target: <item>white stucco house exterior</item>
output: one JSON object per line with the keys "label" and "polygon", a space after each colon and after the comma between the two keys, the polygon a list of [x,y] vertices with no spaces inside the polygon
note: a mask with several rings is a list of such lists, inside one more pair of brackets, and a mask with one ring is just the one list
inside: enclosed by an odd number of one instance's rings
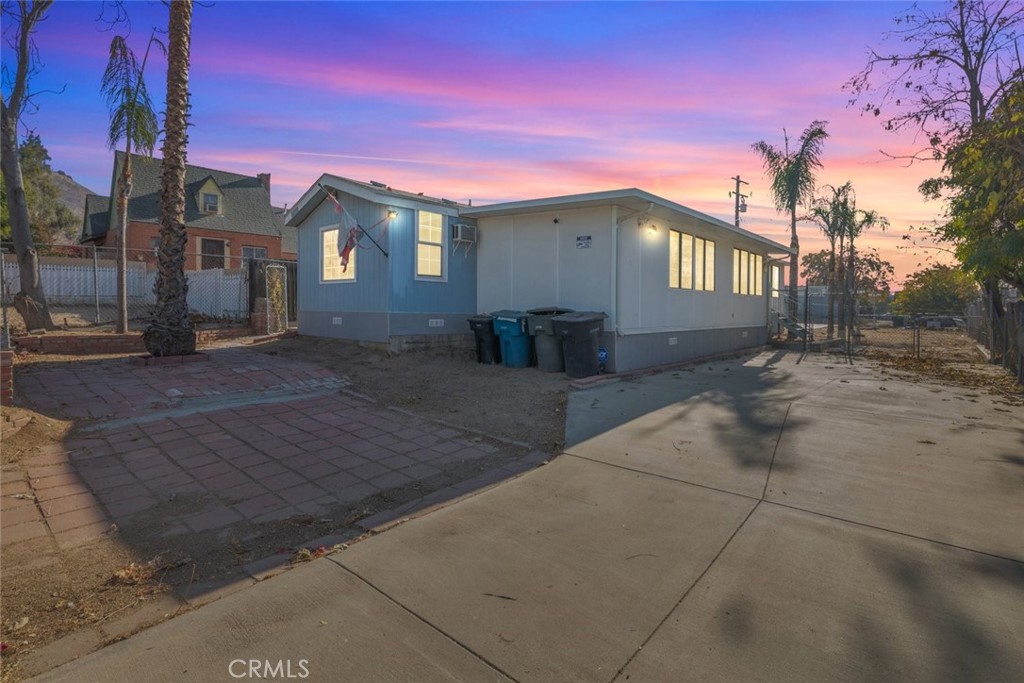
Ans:
{"label": "white stucco house exterior", "polygon": [[608,354],[607,371],[618,372],[665,364],[766,344],[773,299],[783,287],[781,261],[789,259],[790,248],[698,211],[635,188],[460,208],[460,215],[476,222],[479,231],[476,286],[477,308],[481,312],[554,306],[606,312],[605,329],[601,344]]}

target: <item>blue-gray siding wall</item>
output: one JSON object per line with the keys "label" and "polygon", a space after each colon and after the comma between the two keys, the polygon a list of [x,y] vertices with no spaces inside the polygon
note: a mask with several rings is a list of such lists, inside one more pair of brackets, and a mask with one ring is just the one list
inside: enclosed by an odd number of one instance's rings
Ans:
{"label": "blue-gray siding wall", "polygon": [[441,207],[426,209],[444,215],[444,235],[447,256],[446,277],[441,280],[416,280],[416,239],[417,209],[397,208],[398,217],[390,222],[389,233],[392,247],[390,256],[391,264],[391,294],[389,310],[394,313],[437,313],[474,314],[476,306],[476,245],[471,246],[467,254],[466,245],[458,245],[457,254],[451,241],[451,224],[459,222],[471,222],[458,219],[456,215],[446,215]]}
{"label": "blue-gray siding wall", "polygon": [[[311,314],[323,312],[346,312],[359,313],[387,311],[389,294],[387,258],[365,237],[357,249],[355,281],[321,282],[321,257],[320,228],[339,224],[341,217],[326,199],[298,229],[298,309]],[[386,207],[342,193],[339,198],[348,211],[385,249],[389,250],[390,234],[381,242],[381,226],[373,230],[368,229],[385,216]],[[300,315],[300,333],[302,319]]]}
{"label": "blue-gray siding wall", "polygon": [[[425,209],[444,215],[444,235],[447,258],[445,265],[446,278],[439,280],[416,280],[415,268],[417,209],[368,201],[342,192],[338,198],[348,211],[389,254],[387,258],[365,237],[357,249],[355,281],[321,282],[321,228],[336,226],[341,219],[331,203],[325,200],[298,228],[298,273],[299,333],[308,335],[372,341],[386,341],[393,335],[444,334],[464,333],[469,329],[464,319],[476,312],[476,247],[456,246],[451,242],[450,225],[459,221],[453,208],[429,207]],[[383,225],[370,229],[384,218],[390,208],[399,214],[388,223],[387,232],[382,235]]]}

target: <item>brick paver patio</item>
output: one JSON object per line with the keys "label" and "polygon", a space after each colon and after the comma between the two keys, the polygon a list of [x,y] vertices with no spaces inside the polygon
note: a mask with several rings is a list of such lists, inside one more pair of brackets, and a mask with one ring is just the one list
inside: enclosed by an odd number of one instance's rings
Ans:
{"label": "brick paver patio", "polygon": [[[439,500],[436,483],[452,469],[497,453],[502,449],[477,435],[379,406],[344,391],[346,380],[317,366],[236,348],[212,350],[210,362],[162,367],[134,367],[122,359],[26,366],[17,371],[20,400],[41,413],[74,419],[82,426],[76,438],[35,457],[24,472],[4,471],[2,485],[2,541],[4,545],[51,534],[61,548],[73,547],[156,510],[159,519],[146,518],[153,534],[173,535],[226,529],[243,522],[259,523],[320,514],[339,505],[354,505],[370,496],[424,483],[422,499],[404,503],[398,513]],[[534,465],[547,456],[536,451],[519,461],[507,462],[489,476],[494,481]]]}

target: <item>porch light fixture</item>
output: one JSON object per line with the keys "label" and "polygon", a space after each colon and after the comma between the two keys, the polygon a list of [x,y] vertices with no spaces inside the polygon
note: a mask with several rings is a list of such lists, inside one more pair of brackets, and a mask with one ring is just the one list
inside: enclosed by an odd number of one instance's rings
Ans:
{"label": "porch light fixture", "polygon": [[397,210],[389,209],[386,214],[387,218],[387,219],[392,220],[397,218],[398,214]]}

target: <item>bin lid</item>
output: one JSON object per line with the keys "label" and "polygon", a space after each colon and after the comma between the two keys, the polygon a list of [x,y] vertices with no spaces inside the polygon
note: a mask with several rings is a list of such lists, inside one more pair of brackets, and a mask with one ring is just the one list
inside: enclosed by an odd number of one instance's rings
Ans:
{"label": "bin lid", "polygon": [[547,316],[564,314],[573,312],[573,309],[552,306],[550,307],[545,307],[530,309],[526,311],[527,314],[539,316]]}
{"label": "bin lid", "polygon": [[553,322],[574,323],[586,323],[604,319],[608,317],[606,313],[594,311],[577,311],[560,314],[552,318]]}
{"label": "bin lid", "polygon": [[491,315],[483,314],[478,314],[468,318],[468,322],[476,322],[478,323],[489,322],[493,320],[493,318]]}
{"label": "bin lid", "polygon": [[502,309],[491,313],[492,316],[497,319],[512,320],[521,320],[526,318],[526,312],[519,310]]}

